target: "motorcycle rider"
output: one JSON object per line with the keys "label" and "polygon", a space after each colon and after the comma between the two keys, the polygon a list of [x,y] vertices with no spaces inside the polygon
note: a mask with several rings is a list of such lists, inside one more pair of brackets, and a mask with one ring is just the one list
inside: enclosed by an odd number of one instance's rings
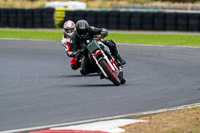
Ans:
{"label": "motorcycle rider", "polygon": [[[83,20],[79,20],[76,24],[76,30],[74,34],[71,39],[72,41],[72,48],[73,54],[79,49],[85,48],[88,40],[93,40],[94,36],[99,35],[100,35],[103,37],[109,36],[108,35],[108,31],[104,28],[98,28],[90,26],[89,25],[87,21]],[[112,54],[116,60],[118,60],[121,65],[125,65],[126,63],[126,62],[120,55],[117,49],[116,44],[113,40],[106,40],[101,42],[105,43],[104,44],[108,46]],[[89,73],[95,72],[95,70],[93,70],[89,62],[89,60],[87,56],[87,53],[83,53],[83,59],[81,69],[81,74],[85,75]]]}
{"label": "motorcycle rider", "polygon": [[61,43],[65,49],[66,53],[69,57],[72,57],[72,58],[71,59],[71,67],[73,70],[77,70],[80,66],[81,63],[79,62],[80,58],[77,58],[73,57],[72,56],[72,52],[70,48],[71,42],[71,38],[75,31],[75,23],[73,21],[69,20],[65,22],[63,26],[64,30],[64,33],[62,38]]}

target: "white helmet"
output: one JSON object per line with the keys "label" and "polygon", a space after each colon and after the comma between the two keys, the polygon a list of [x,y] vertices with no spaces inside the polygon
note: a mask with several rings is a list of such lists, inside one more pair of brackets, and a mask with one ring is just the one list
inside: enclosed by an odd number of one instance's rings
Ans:
{"label": "white helmet", "polygon": [[66,34],[70,37],[74,34],[75,28],[75,23],[73,21],[69,20],[65,22],[63,26],[65,34]]}

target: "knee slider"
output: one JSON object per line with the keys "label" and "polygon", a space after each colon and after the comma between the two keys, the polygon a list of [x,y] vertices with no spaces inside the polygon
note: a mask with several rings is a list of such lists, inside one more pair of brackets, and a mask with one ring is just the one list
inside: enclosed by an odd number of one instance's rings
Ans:
{"label": "knee slider", "polygon": [[108,43],[109,47],[116,47],[116,43],[112,40],[107,40],[107,45]]}

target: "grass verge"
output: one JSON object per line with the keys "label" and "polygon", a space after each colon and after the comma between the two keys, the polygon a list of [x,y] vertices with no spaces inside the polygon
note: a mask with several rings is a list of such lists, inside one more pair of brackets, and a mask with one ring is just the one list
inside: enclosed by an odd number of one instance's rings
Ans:
{"label": "grass verge", "polygon": [[111,39],[112,38],[117,42],[123,43],[138,44],[147,44],[160,45],[177,46],[200,46],[200,36],[196,35],[166,35],[152,34],[154,35],[146,34],[117,34],[113,33],[115,34],[111,34],[109,38]]}
{"label": "grass verge", "polygon": [[25,39],[35,39],[39,40],[37,39],[42,40],[60,40],[62,36],[63,33],[61,32],[56,32],[40,31],[36,31],[20,30],[0,30],[0,38],[10,38]]}
{"label": "grass verge", "polygon": [[163,113],[155,115],[143,117],[142,117],[138,119],[146,120],[149,122],[142,123],[138,123],[130,125],[123,127],[126,131],[125,133],[200,133],[200,107],[194,107],[194,108],[176,111],[169,112],[167,113]]}
{"label": "grass verge", "polygon": [[[200,36],[198,35],[168,35],[152,34],[154,35],[146,34],[134,34],[114,33],[110,33],[108,37],[104,38],[107,39],[112,39],[116,41],[118,43],[137,44],[146,44],[159,45],[178,46],[195,46],[199,47],[200,45]],[[30,39],[49,40],[61,40],[61,38],[63,34],[62,32],[42,31],[36,31],[18,30],[0,30],[0,38],[11,38],[26,39]]]}

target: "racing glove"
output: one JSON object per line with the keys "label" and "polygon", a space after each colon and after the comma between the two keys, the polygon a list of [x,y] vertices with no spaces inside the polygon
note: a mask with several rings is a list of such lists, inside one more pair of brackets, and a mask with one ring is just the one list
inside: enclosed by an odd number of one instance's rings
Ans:
{"label": "racing glove", "polygon": [[108,32],[107,29],[103,28],[101,31],[101,37],[104,38],[107,36],[108,36]]}

